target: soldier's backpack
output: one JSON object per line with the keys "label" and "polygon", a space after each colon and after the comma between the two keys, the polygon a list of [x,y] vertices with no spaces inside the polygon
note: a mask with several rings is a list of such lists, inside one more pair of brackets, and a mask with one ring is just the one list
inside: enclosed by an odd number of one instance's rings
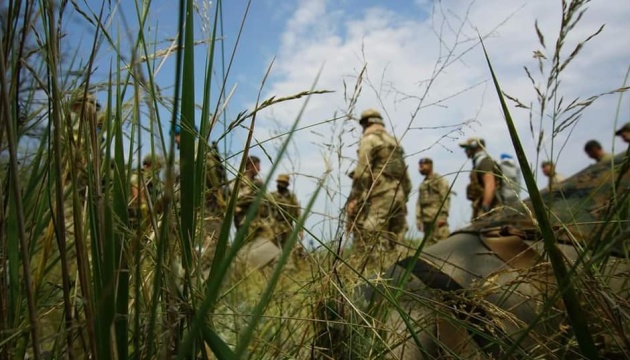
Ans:
{"label": "soldier's backpack", "polygon": [[521,171],[511,156],[507,154],[501,154],[501,161],[498,165],[503,175],[503,185],[500,190],[502,199],[504,203],[511,203],[519,200],[521,176]]}

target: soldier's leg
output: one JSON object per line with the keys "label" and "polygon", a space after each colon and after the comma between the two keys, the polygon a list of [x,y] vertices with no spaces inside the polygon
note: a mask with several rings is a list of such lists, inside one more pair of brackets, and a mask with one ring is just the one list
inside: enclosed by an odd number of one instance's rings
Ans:
{"label": "soldier's leg", "polygon": [[350,227],[350,231],[352,235],[352,242],[353,252],[362,254],[366,252],[367,246],[367,237],[368,235],[364,229],[364,225],[367,214],[367,208],[363,208],[361,212],[355,216]]}
{"label": "soldier's leg", "polygon": [[199,249],[200,259],[203,270],[209,268],[214,257],[215,252],[222,225],[221,217],[214,215],[207,215],[204,219],[204,230],[203,243]]}
{"label": "soldier's leg", "polygon": [[375,201],[371,205],[375,204],[380,206],[371,206],[363,226],[367,249],[368,261],[372,266],[376,266],[380,269],[383,269],[387,260],[386,255],[392,252],[393,246],[396,242],[397,235],[391,231],[390,224],[392,217],[390,207],[382,206],[387,202],[379,201]]}
{"label": "soldier's leg", "polygon": [[436,243],[438,239],[437,240],[436,232],[440,230],[434,227],[434,222],[423,222],[424,238],[424,243],[425,241],[424,248],[425,248],[432,245]]}
{"label": "soldier's leg", "polygon": [[250,223],[245,246],[241,249],[241,253],[239,256],[251,267],[261,269],[267,266],[273,266],[278,259],[281,253],[281,249],[274,243],[274,233],[270,226],[262,219],[256,219]]}
{"label": "soldier's leg", "polygon": [[388,206],[390,213],[389,217],[388,232],[393,234],[394,236],[390,239],[389,248],[392,249],[400,248],[404,241],[405,236],[408,230],[408,226],[406,217],[407,213],[405,198],[402,191],[396,190],[392,198],[383,197],[384,203],[381,205],[384,207]]}
{"label": "soldier's leg", "polygon": [[435,233],[435,237],[437,241],[445,239],[449,236],[450,232],[449,230],[448,223],[447,223],[437,228]]}
{"label": "soldier's leg", "polygon": [[395,234],[395,240],[398,244],[393,244],[394,246],[403,243],[407,232],[409,229],[406,217],[407,213],[405,204],[404,203],[404,199],[401,199],[401,201],[397,203],[397,205],[392,211],[389,228],[391,232]]}

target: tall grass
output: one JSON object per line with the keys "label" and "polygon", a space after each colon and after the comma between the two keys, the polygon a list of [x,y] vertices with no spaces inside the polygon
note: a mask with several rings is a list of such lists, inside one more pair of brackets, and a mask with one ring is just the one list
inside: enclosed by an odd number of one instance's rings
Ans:
{"label": "tall grass", "polygon": [[[304,212],[274,268],[250,273],[239,264],[238,253],[246,241],[246,230],[230,233],[237,192],[231,192],[211,262],[200,251],[208,235],[204,226],[205,159],[214,138],[226,149],[233,130],[246,127],[248,136],[244,146],[225,155],[238,160],[238,165],[227,169],[237,189],[249,154],[257,146],[265,152],[273,151],[253,141],[259,111],[287,101],[302,101],[302,108],[271,158],[282,159],[297,130],[309,98],[327,92],[317,89],[317,76],[307,91],[260,99],[273,62],[262,80],[254,108],[228,120],[227,111],[232,93],[226,87],[238,45],[226,51],[222,38],[222,0],[212,3],[211,14],[200,14],[194,0],[180,1],[176,41],[163,50],[149,27],[151,2],[135,2],[134,20],[139,30],[128,37],[111,23],[115,12],[106,1],[93,11],[73,3],[11,1],[1,10],[3,33],[0,58],[0,151],[5,161],[0,196],[0,359],[35,358],[151,359],[156,358],[304,358],[325,356],[314,344],[314,325],[329,321],[346,326],[356,335],[352,355],[381,359],[392,348],[391,329],[384,319],[395,312],[414,338],[415,319],[400,302],[406,294],[399,288],[376,288],[384,300],[370,305],[374,313],[364,313],[364,305],[352,299],[355,285],[385,282],[368,278],[376,272],[361,258],[344,254],[340,226],[333,244],[321,238],[321,251],[310,254],[294,273],[285,270],[295,243],[320,193],[327,190],[330,169],[317,180],[317,190],[305,203]],[[148,153],[165,156],[163,196],[157,201],[149,197],[130,202],[133,177],[142,185],[147,175],[141,171],[141,155]],[[553,58],[553,65],[543,100],[557,96],[562,71],[580,51],[574,50],[568,60],[560,57],[564,38],[581,17],[582,2],[572,1],[567,8]],[[94,31],[85,56],[84,47],[67,46],[66,22],[71,15]],[[593,330],[583,323],[578,303],[570,314],[584,356],[595,357]],[[158,86],[156,73],[165,61],[176,62],[172,87],[167,90]],[[554,120],[554,133],[575,123],[582,108],[574,105],[563,119]],[[366,72],[363,68],[348,101],[347,115],[354,113]],[[576,287],[572,269],[557,268],[559,284]],[[451,51],[432,76],[432,81],[467,50],[460,54]],[[98,92],[103,106],[98,114],[86,100],[86,92]],[[254,219],[256,208],[267,199],[260,193],[246,217],[244,229]],[[603,252],[582,261],[598,275],[594,266],[605,257]],[[423,247],[412,241],[403,245],[417,258]],[[545,225],[545,208],[537,200],[537,221]],[[602,228],[603,242],[620,235],[609,228]],[[349,307],[326,307],[326,315],[318,311],[332,299]],[[181,126],[181,142],[177,152],[173,134],[176,126]],[[553,253],[553,234],[545,227],[548,250]],[[620,208],[611,206],[609,218],[612,224]],[[426,89],[413,116],[425,106]],[[522,167],[526,168],[522,148],[517,148]],[[570,293],[563,291],[566,303],[572,304]],[[279,163],[276,159],[268,173],[273,174]],[[541,120],[547,107],[546,100],[541,105]],[[533,176],[527,173],[528,186],[533,186]],[[240,26],[246,23],[250,4]],[[203,32],[196,30],[201,18]],[[81,108],[72,106],[77,98]],[[111,57],[102,56],[110,48]],[[386,261],[394,262],[398,253]]]}
{"label": "tall grass", "polygon": [[[226,281],[229,289],[235,286],[228,277],[236,253],[246,234],[238,234],[232,245],[228,244],[231,217],[225,218],[212,269],[207,269],[196,250],[203,241],[203,220],[204,162],[210,138],[224,138],[219,126],[221,113],[227,105],[225,86],[229,70],[218,80],[220,96],[214,105],[210,102],[216,58],[225,59],[225,55],[215,52],[219,31],[217,20],[208,36],[201,121],[197,119],[195,99],[196,18],[193,1],[181,1],[178,45],[172,52],[177,59],[174,94],[169,98],[156,87],[155,73],[161,51],[150,52],[152,39],[147,30],[149,4],[136,3],[138,35],[126,42],[120,38],[121,32],[108,27],[106,2],[95,13],[64,3],[11,1],[3,13],[3,51],[1,59],[3,146],[9,160],[3,187],[0,306],[2,304],[0,352],[2,358],[42,357],[44,352],[54,357],[131,358],[186,357],[206,351],[205,343],[219,356],[234,357],[225,335],[215,328],[214,310],[223,306]],[[153,153],[166,153],[164,197],[159,204],[129,203],[132,174],[140,167],[139,149]],[[65,16],[77,15],[94,30],[89,58],[81,58],[81,49],[65,46],[59,36],[65,36]],[[104,88],[107,100],[100,115],[105,120],[99,125],[94,110],[84,104],[76,115],[69,109],[73,101]],[[94,80],[92,76],[102,43],[114,50],[107,77]],[[238,121],[251,120],[250,142],[257,110],[317,92],[306,92],[266,101]],[[30,154],[21,153],[19,143],[25,143],[33,126],[42,129],[37,150]],[[257,305],[257,320],[262,315],[290,249],[288,247],[266,290],[267,300]],[[237,352],[243,353],[254,337],[255,321],[238,338]],[[148,209],[148,219],[134,228],[128,210],[135,207],[136,214]],[[178,162],[172,133],[177,123],[183,128]],[[214,20],[221,19],[221,1],[214,6]],[[172,112],[172,118],[164,120],[162,108]],[[68,120],[74,116],[82,119],[75,126]],[[180,169],[178,185],[175,173],[176,161]],[[245,158],[251,142],[238,156]],[[241,169],[231,169],[238,180]],[[81,67],[78,74],[67,69]],[[127,56],[124,46],[132,46]]]}

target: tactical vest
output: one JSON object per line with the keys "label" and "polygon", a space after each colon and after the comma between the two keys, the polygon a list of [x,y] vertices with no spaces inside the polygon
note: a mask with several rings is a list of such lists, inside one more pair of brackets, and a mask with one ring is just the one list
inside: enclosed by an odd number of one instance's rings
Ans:
{"label": "tactical vest", "polygon": [[420,195],[420,204],[424,206],[433,205],[439,205],[442,201],[439,186],[439,179],[436,175],[430,179],[428,179],[422,182],[419,189]]}
{"label": "tactical vest", "polygon": [[404,151],[402,147],[394,137],[383,131],[378,131],[371,134],[379,137],[382,145],[375,148],[373,155],[372,171],[376,174],[381,174],[385,177],[400,182],[406,197],[408,197],[411,191],[412,185],[407,172],[407,167],[404,160]]}
{"label": "tactical vest", "polygon": [[[484,173],[479,172],[476,167],[470,172],[470,182],[466,189],[467,199],[474,202],[482,198],[484,187],[482,180]],[[497,163],[492,158],[487,155],[477,158],[477,164],[489,157],[493,161],[495,181],[495,192],[494,203],[502,203],[502,189],[503,185],[501,169]]]}

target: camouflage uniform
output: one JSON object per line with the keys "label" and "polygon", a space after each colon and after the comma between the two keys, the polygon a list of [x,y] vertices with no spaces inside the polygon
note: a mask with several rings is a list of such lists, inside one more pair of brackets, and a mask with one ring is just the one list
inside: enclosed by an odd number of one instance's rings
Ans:
{"label": "camouflage uniform", "polygon": [[234,218],[235,225],[238,231],[243,226],[250,208],[253,204],[259,192],[262,192],[262,199],[257,209],[254,217],[248,226],[245,236],[245,243],[243,247],[239,252],[239,258],[250,267],[259,269],[275,262],[281,252],[279,247],[274,244],[274,235],[271,225],[274,222],[270,212],[269,202],[265,191],[264,184],[260,178],[243,176],[239,185]]}
{"label": "camouflage uniform", "polygon": [[[419,188],[419,192],[416,210],[416,219],[418,228],[423,230],[426,233],[428,229],[433,229],[431,235],[426,239],[428,243],[433,243],[439,240],[444,239],[449,236],[448,221],[448,217],[450,206],[450,200],[449,185],[447,181],[437,173],[432,173],[425,177]],[[434,228],[433,224],[441,224],[441,226]]]}
{"label": "camouflage uniform", "polygon": [[[284,246],[293,230],[294,224],[300,216],[300,205],[295,194],[287,188],[273,192],[271,196],[273,200],[274,212],[274,216],[275,220],[274,225],[275,238],[277,243],[280,247]],[[289,175],[282,174],[278,176],[277,182],[285,181],[288,186],[289,179]]]}
{"label": "camouflage uniform", "polygon": [[365,129],[359,145],[357,165],[353,173],[353,179],[348,216],[357,219],[352,227],[356,249],[360,251],[370,251],[375,245],[379,251],[392,250],[397,242],[401,240],[408,229],[406,219],[407,210],[406,205],[411,188],[411,183],[404,160],[404,152],[399,142],[384,130],[381,116],[376,110],[365,110],[361,116],[361,122]]}
{"label": "camouflage uniform", "polygon": [[216,247],[226,209],[226,196],[225,192],[227,179],[225,168],[215,143],[213,143],[206,153],[205,170],[204,211],[203,215],[205,217],[203,222],[204,226],[203,261],[206,262],[210,261],[214,255],[214,250]]}
{"label": "camouflage uniform", "polygon": [[262,237],[269,239],[273,239],[273,232],[269,225],[272,220],[270,213],[269,205],[266,199],[264,184],[260,178],[249,179],[244,177],[241,181],[238,191],[235,214],[234,219],[236,228],[240,229],[244,222],[248,212],[259,192],[263,192],[263,198],[257,210],[256,215],[249,225],[248,234],[247,238]]}
{"label": "camouflage uniform", "polygon": [[[89,93],[79,92],[73,99],[70,104],[70,127],[72,135],[72,139],[71,143],[74,151],[74,162],[69,170],[75,172],[76,184],[79,193],[82,198],[86,196],[89,180],[89,170],[91,166],[95,171],[102,161],[102,156],[100,148],[100,139],[97,135],[94,139],[90,135],[90,124],[97,125],[98,113],[100,109],[100,105],[93,94]],[[98,158],[94,158],[92,154],[96,154]],[[69,172],[66,178],[70,178]],[[95,151],[91,150],[94,148],[98,149]],[[89,136],[82,136],[87,134]]]}
{"label": "camouflage uniform", "polygon": [[[131,176],[130,180],[132,192],[131,197],[131,201],[129,205],[129,215],[130,225],[133,229],[139,226],[147,227],[150,214],[150,209],[155,209],[161,198],[163,185],[159,175],[163,160],[160,157],[149,154],[143,160],[143,169],[135,172]],[[142,184],[140,181],[140,173],[142,173]]]}
{"label": "camouflage uniform", "polygon": [[[465,148],[470,157],[473,152],[468,153],[473,149],[474,153],[472,156],[473,168],[470,174],[470,182],[466,189],[467,195],[467,199],[472,202],[472,219],[473,221],[479,217],[502,204],[501,196],[500,195],[501,191],[502,175],[498,166],[495,162],[484,150],[485,143],[482,139],[470,138],[465,143],[460,143],[460,147]],[[488,209],[484,209],[482,204],[485,186],[483,178],[485,174],[494,173],[495,183],[495,187],[493,199]]]}

